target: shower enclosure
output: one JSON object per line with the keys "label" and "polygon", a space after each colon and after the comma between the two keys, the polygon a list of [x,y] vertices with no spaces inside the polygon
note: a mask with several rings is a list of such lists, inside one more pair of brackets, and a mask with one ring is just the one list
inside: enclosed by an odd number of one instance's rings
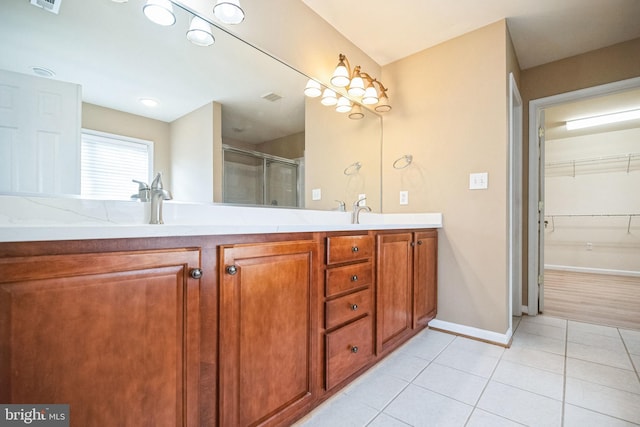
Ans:
{"label": "shower enclosure", "polygon": [[248,205],[264,205],[286,207],[303,207],[301,199],[302,189],[301,178],[302,174],[300,161],[283,158],[253,151],[245,150],[223,145],[223,199],[224,203]]}

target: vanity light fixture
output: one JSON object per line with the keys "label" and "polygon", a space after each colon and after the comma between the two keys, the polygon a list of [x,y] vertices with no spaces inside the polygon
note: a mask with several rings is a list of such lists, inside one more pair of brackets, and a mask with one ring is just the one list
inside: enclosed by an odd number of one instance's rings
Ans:
{"label": "vanity light fixture", "polygon": [[212,33],[212,27],[208,22],[197,16],[192,17],[189,29],[186,34],[187,39],[196,45],[201,46],[208,46],[212,45],[216,41]]}
{"label": "vanity light fixture", "polygon": [[245,16],[244,12],[240,5],[240,0],[218,0],[216,4],[213,9],[213,12],[217,19],[219,19],[222,23],[227,24],[239,24],[244,20]]}
{"label": "vanity light fixture", "polygon": [[309,97],[314,98],[320,96],[322,93],[322,91],[320,83],[312,79],[309,79],[306,86],[304,90],[304,94]]}
{"label": "vanity light fixture", "polygon": [[595,126],[608,124],[631,120],[640,119],[640,108],[635,110],[632,110],[602,115],[566,121],[566,130],[572,130]]}
{"label": "vanity light fixture", "polygon": [[321,103],[326,106],[331,106],[336,105],[338,101],[336,93],[332,89],[326,88],[323,92],[321,100]]}
{"label": "vanity light fixture", "polygon": [[358,104],[354,104],[351,111],[348,116],[350,119],[357,120],[364,118],[364,114],[362,111],[362,107]]}
{"label": "vanity light fixture", "polygon": [[340,113],[346,113],[351,111],[352,109],[352,104],[351,102],[348,98],[340,96],[342,97],[339,97],[336,106],[336,111]]}
{"label": "vanity light fixture", "polygon": [[176,21],[176,18],[173,12],[173,8],[172,3],[168,0],[148,0],[143,7],[143,12],[147,18],[158,25],[167,26],[173,25]]}

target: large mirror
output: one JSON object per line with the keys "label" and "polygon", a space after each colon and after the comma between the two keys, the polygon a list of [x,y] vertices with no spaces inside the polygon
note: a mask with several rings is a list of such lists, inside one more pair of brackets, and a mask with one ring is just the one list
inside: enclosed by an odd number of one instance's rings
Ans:
{"label": "large mirror", "polygon": [[[27,0],[6,3],[0,18],[0,72],[9,77],[0,83],[0,145],[5,181],[19,181],[21,173],[34,173],[33,186],[25,189],[0,188],[1,192],[55,193],[59,195],[80,194],[80,151],[78,147],[64,148],[67,139],[81,138],[80,129],[95,131],[100,137],[114,135],[152,143],[153,165],[143,179],[150,180],[156,171],[162,171],[165,188],[170,188],[176,200],[333,209],[341,199],[348,204],[362,194],[366,194],[367,204],[375,210],[380,210],[380,166],[381,124],[378,116],[366,110],[364,119],[353,120],[304,96],[302,92],[307,80],[306,76],[217,27],[211,27],[215,42],[209,46],[198,46],[187,40],[186,35],[193,16],[177,4],[172,5],[177,22],[167,27],[150,22],[142,13],[144,1],[109,1],[61,0],[58,14],[33,5]],[[8,113],[26,92],[14,91],[44,80],[71,83],[78,111],[74,111],[74,104],[62,104],[61,113],[73,117],[64,134],[35,141],[33,150],[15,149],[16,134],[6,120],[19,116],[22,123],[46,109],[51,97]],[[119,184],[124,193],[135,193],[137,186],[128,180]],[[344,169],[356,161],[362,165],[354,174],[344,174]],[[312,190],[321,190],[320,201],[312,195]],[[155,106],[144,105],[141,100],[157,101]],[[60,173],[63,169],[64,179],[48,178]],[[54,133],[42,128],[39,135]]]}

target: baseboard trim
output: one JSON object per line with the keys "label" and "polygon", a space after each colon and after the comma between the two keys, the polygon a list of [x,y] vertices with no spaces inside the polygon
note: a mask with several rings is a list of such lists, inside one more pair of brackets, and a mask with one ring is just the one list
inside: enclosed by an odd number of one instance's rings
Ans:
{"label": "baseboard trim", "polygon": [[491,331],[444,321],[438,319],[434,319],[429,322],[430,328],[463,336],[503,346],[510,346],[513,331],[509,328],[505,334],[502,334]]}
{"label": "baseboard trim", "polygon": [[528,306],[523,306],[525,305],[521,306],[521,313],[524,314],[529,314]]}
{"label": "baseboard trim", "polygon": [[640,277],[640,271],[619,270],[611,269],[606,269],[583,267],[570,266],[558,265],[549,265],[545,264],[544,269],[554,270],[567,271],[582,273],[604,274],[608,275],[631,276],[636,277]]}

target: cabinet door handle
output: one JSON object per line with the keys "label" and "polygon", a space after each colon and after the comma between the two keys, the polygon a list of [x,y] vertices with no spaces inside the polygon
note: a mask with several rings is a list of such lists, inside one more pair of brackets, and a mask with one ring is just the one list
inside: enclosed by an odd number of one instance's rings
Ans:
{"label": "cabinet door handle", "polygon": [[199,279],[203,276],[203,272],[202,269],[198,268],[194,268],[190,270],[190,276],[194,279]]}
{"label": "cabinet door handle", "polygon": [[420,245],[422,245],[424,243],[420,240],[418,240],[417,244]]}
{"label": "cabinet door handle", "polygon": [[352,304],[351,307],[352,311],[356,311],[358,309],[358,305],[356,304]]}
{"label": "cabinet door handle", "polygon": [[357,346],[352,346],[351,351],[353,353],[357,353],[359,349],[358,348]]}
{"label": "cabinet door handle", "polygon": [[353,275],[352,277],[351,275],[351,281],[354,282],[358,281],[358,277],[357,275]]}
{"label": "cabinet door handle", "polygon": [[352,248],[352,252],[357,253],[359,250],[358,246],[353,246]]}
{"label": "cabinet door handle", "polygon": [[237,272],[237,268],[235,265],[231,265],[226,267],[226,272],[230,275],[235,275]]}
{"label": "cabinet door handle", "polygon": [[411,247],[415,247],[415,242],[412,241],[410,244]]}

